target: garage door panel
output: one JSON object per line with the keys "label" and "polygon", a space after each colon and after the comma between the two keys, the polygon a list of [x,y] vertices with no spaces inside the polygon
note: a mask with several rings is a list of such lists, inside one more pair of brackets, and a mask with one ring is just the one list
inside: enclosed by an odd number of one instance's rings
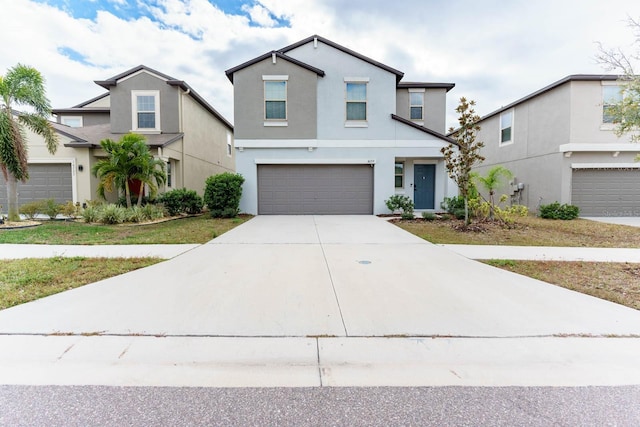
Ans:
{"label": "garage door panel", "polygon": [[572,203],[580,208],[581,215],[588,216],[640,216],[640,170],[634,169],[578,169],[573,171],[572,184]]}
{"label": "garage door panel", "polygon": [[[58,203],[64,203],[73,199],[71,165],[67,163],[59,163],[57,164],[29,164],[29,171],[30,178],[26,183],[18,182],[17,186],[18,192],[18,201],[20,206],[29,202],[53,198]],[[6,212],[7,203],[6,182],[2,174],[0,174],[0,203],[3,207],[3,211]]]}
{"label": "garage door panel", "polygon": [[368,165],[258,165],[258,214],[371,214],[373,207],[373,168]]}

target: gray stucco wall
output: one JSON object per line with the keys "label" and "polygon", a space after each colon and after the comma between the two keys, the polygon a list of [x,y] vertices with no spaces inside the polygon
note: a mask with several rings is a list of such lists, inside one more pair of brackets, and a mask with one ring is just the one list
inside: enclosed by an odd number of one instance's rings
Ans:
{"label": "gray stucco wall", "polygon": [[167,133],[175,133],[180,132],[179,122],[178,87],[169,86],[165,81],[146,72],[143,71],[124,80],[119,81],[117,86],[111,87],[110,92],[111,116],[111,131],[114,133],[126,133],[132,130],[132,105],[131,90],[158,90],[160,97],[160,123],[162,132]]}
{"label": "gray stucco wall", "polygon": [[[424,115],[423,125],[430,129],[444,134],[446,131],[446,89],[425,89],[424,96],[424,106],[423,117]],[[396,115],[410,120],[409,88],[398,88],[396,91]]]}
{"label": "gray stucco wall", "polygon": [[[317,130],[317,81],[322,78],[313,72],[278,58],[275,65],[270,58],[234,73],[234,109],[236,137],[252,139],[311,139],[316,138]],[[263,75],[287,75],[287,127],[273,127],[265,126],[264,107],[264,86]]]}
{"label": "gray stucco wall", "polygon": [[[390,116],[396,109],[396,75],[336,49],[319,41],[316,49],[311,42],[287,52],[287,55],[325,71],[326,76],[318,80],[318,139],[394,139],[394,128]],[[345,79],[350,77],[369,78],[367,86],[367,127],[346,127],[346,86]]]}

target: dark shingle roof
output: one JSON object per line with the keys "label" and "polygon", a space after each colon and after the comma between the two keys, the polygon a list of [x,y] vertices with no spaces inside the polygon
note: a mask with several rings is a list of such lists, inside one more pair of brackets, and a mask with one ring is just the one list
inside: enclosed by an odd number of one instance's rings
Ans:
{"label": "dark shingle roof", "polygon": [[458,145],[455,139],[449,137],[438,132],[432,130],[421,125],[419,125],[409,120],[394,114],[390,114],[392,119],[400,122],[413,128],[429,134],[438,138],[446,142],[451,144]]}
{"label": "dark shingle roof", "polygon": [[225,73],[230,81],[233,83],[233,74],[238,71],[252,65],[262,61],[269,58],[273,55],[276,55],[277,58],[285,60],[301,67],[309,70],[317,74],[322,77],[326,74],[324,71],[296,59],[288,56],[278,51],[271,51],[257,57],[230,69],[226,70]]}
{"label": "dark shingle roof", "polygon": [[455,83],[441,83],[419,82],[399,82],[397,85],[398,88],[427,88],[446,89],[447,93],[450,90],[455,87]]}

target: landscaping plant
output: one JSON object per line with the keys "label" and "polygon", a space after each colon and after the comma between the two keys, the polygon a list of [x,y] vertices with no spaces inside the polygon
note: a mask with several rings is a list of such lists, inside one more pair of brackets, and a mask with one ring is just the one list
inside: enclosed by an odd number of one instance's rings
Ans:
{"label": "landscaping plant", "polygon": [[574,205],[566,204],[561,204],[557,201],[547,205],[541,205],[539,208],[539,216],[542,218],[549,219],[572,220],[578,218],[579,214],[579,207]]}
{"label": "landscaping plant", "polygon": [[218,175],[211,176],[207,179],[204,194],[204,201],[213,217],[222,217],[229,218],[237,216],[239,212],[239,205],[242,193],[242,185],[245,179],[239,174],[226,172]]}
{"label": "landscaping plant", "polygon": [[163,204],[169,216],[175,216],[182,213],[193,214],[197,214],[201,212],[203,207],[203,199],[193,190],[189,190],[182,188],[184,189],[176,189],[160,195],[157,202]]}
{"label": "landscaping plant", "polygon": [[394,213],[398,211],[400,212],[402,219],[414,219],[414,204],[412,200],[406,195],[395,194],[391,196],[386,201],[385,199],[385,203],[388,209]]}

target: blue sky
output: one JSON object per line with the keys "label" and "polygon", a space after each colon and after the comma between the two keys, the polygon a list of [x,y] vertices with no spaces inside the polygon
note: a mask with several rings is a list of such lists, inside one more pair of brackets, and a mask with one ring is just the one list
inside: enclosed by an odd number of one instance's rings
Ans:
{"label": "blue sky", "polygon": [[314,34],[318,34],[404,72],[406,81],[452,82],[457,86],[448,94],[448,125],[454,125],[457,99],[463,96],[476,100],[479,114],[486,114],[570,74],[606,73],[595,61],[596,42],[629,50],[634,34],[624,24],[628,15],[640,19],[640,3],[636,0],[583,0],[579,2],[550,0],[483,0],[403,0],[394,2],[387,0],[11,0],[3,3],[3,33],[16,35],[0,45],[0,75],[18,62],[37,67],[47,79],[47,92],[55,108],[72,106],[104,92],[93,80],[103,80],[140,64],[144,64],[189,83],[226,117],[233,121],[233,87],[224,74],[225,70],[268,51],[279,48]]}

